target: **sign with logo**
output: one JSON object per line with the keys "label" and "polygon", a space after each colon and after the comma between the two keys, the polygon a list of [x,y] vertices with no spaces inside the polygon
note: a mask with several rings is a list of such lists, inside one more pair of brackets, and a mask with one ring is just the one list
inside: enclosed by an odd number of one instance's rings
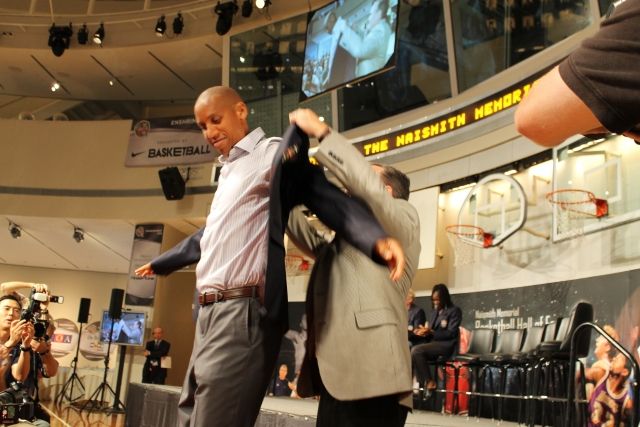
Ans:
{"label": "sign with logo", "polygon": [[131,263],[129,269],[129,277],[125,297],[125,304],[129,305],[148,306],[152,306],[155,294],[156,276],[138,277],[135,273],[135,269],[148,263],[160,254],[164,224],[138,224],[135,228],[135,232],[131,258]]}
{"label": "sign with logo", "polygon": [[163,166],[192,164],[212,162],[217,158],[218,154],[205,140],[193,117],[184,117],[180,118],[172,118],[141,120],[134,120],[130,136],[125,162],[125,166],[129,167],[148,166]]}

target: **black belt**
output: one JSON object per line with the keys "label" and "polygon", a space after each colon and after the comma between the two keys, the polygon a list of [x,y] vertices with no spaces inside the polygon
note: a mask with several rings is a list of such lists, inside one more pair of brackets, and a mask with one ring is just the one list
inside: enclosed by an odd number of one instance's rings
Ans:
{"label": "black belt", "polygon": [[258,297],[258,286],[246,286],[244,287],[234,288],[226,290],[221,290],[201,293],[198,297],[198,301],[201,306],[204,306],[232,299],[252,297]]}

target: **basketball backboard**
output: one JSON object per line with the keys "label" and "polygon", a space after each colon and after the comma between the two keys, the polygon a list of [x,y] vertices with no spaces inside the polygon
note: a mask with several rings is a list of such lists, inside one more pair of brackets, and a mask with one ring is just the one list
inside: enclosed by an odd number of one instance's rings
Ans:
{"label": "basketball backboard", "polygon": [[[471,190],[462,204],[458,215],[457,224],[462,232],[458,234],[458,238],[464,243],[480,247],[494,247],[499,245],[523,226],[526,220],[527,212],[527,203],[526,196],[520,184],[513,178],[507,175],[496,173],[482,178]],[[482,230],[482,233],[469,232],[463,231],[468,229]],[[487,235],[491,236],[490,240]]]}
{"label": "basketball backboard", "polygon": [[[605,138],[593,139],[582,137],[573,138],[553,149],[553,192],[562,192],[573,197],[571,210],[563,208],[562,204],[552,203],[552,239],[557,241],[600,230],[640,218],[640,193],[632,187],[640,180],[640,169],[637,164],[640,159],[640,148],[630,139],[615,134]],[[598,206],[594,200],[606,200],[608,215],[602,216],[597,212]]]}

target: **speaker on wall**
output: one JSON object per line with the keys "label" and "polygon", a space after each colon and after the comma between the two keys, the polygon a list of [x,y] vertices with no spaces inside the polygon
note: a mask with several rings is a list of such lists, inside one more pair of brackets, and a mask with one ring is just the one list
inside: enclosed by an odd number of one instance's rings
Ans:
{"label": "speaker on wall", "polygon": [[158,171],[164,195],[167,200],[180,200],[184,197],[186,182],[177,167],[169,167]]}
{"label": "speaker on wall", "polygon": [[111,293],[111,297],[109,309],[109,314],[110,318],[115,319],[120,319],[121,317],[122,308],[124,293],[124,289],[114,288]]}
{"label": "speaker on wall", "polygon": [[87,298],[81,298],[80,303],[80,305],[78,315],[78,322],[81,323],[88,323],[88,319],[90,307],[91,299]]}

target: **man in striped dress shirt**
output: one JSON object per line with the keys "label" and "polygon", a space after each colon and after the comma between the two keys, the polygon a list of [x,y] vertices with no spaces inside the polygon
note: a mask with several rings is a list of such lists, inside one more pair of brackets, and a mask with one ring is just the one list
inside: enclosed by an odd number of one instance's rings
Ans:
{"label": "man in striped dress shirt", "polygon": [[[284,274],[284,247],[282,241],[288,210],[295,204],[304,203],[333,228],[355,240],[354,245],[378,261],[402,269],[404,259],[399,243],[388,237],[366,208],[327,183],[320,170],[312,169],[302,148],[297,159],[286,164],[281,160],[283,148],[280,138],[267,138],[260,127],[249,132],[247,106],[233,89],[226,87],[212,87],[200,95],[194,106],[195,117],[207,142],[220,152],[221,170],[218,186],[205,227],[169,251],[137,270],[138,274],[166,274],[199,260],[196,270],[196,285],[201,306],[196,327],[195,341],[179,405],[179,426],[253,426],[274,369],[281,339],[286,328],[286,278]],[[274,301],[269,297],[275,293],[285,301]],[[298,137],[289,133],[288,141]]]}

